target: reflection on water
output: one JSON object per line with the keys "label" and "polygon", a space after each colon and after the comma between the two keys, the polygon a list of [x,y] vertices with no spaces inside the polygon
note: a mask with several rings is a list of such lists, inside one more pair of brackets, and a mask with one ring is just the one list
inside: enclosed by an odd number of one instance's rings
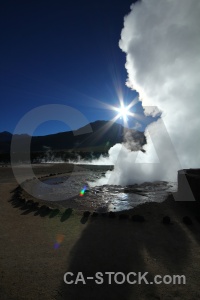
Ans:
{"label": "reflection on water", "polygon": [[[88,182],[94,181],[104,175],[104,173],[90,170],[84,172],[74,172],[71,176],[67,174],[66,176],[61,175],[56,177],[51,177],[43,180],[42,182],[36,183],[34,181],[25,183],[27,185],[33,190],[36,197],[40,199],[49,199],[47,200],[57,202],[63,206],[84,210],[84,209],[95,210],[99,212],[128,210],[145,202],[161,202],[165,200],[169,193],[175,192],[177,189],[177,184],[173,182],[161,182],[145,183],[138,185],[137,184],[125,187],[113,185],[106,185],[90,188]],[[84,187],[84,193],[80,197],[80,192]]]}

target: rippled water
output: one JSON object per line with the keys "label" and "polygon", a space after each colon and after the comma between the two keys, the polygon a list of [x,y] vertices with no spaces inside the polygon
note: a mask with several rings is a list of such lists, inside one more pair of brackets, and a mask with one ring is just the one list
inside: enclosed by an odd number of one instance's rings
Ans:
{"label": "rippled water", "polygon": [[[90,188],[88,182],[94,181],[106,174],[101,171],[96,171],[86,170],[88,171],[74,172],[71,174],[62,175],[54,177],[49,177],[37,182],[33,181],[25,183],[26,188],[28,188],[34,196],[40,199],[57,202],[58,203],[65,207],[70,207],[82,210],[87,209],[104,212],[109,211],[118,211],[127,210],[132,208],[145,202],[163,202],[169,194],[177,191],[177,184],[173,182],[161,182],[145,183],[138,185],[137,184],[125,187],[113,185],[106,185]],[[85,190],[84,195],[80,197],[80,192],[83,188]]]}

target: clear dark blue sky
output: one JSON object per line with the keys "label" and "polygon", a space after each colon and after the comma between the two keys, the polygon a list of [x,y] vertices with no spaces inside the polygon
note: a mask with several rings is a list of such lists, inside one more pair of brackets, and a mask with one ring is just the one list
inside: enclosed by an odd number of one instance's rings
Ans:
{"label": "clear dark blue sky", "polygon": [[[90,122],[97,120],[111,120],[117,113],[103,108],[99,101],[116,106],[119,106],[115,85],[120,84],[123,91],[125,102],[129,103],[137,94],[130,90],[125,85],[127,74],[124,66],[126,57],[118,47],[124,16],[129,13],[133,0],[109,1],[101,0],[89,1],[50,1],[31,1],[8,1],[1,2],[0,19],[1,28],[0,69],[0,97],[1,101],[0,114],[0,131],[7,131],[12,132],[19,121],[28,111],[41,105],[50,104],[64,104],[74,107],[83,113]],[[50,121],[38,127],[35,134],[42,135],[68,130],[67,126],[60,122]],[[133,110],[142,113],[141,107],[138,103]],[[135,120],[131,119],[129,126],[134,126]],[[77,128],[84,126],[77,120]],[[149,120],[145,119],[141,131]],[[28,131],[24,127],[24,133]]]}

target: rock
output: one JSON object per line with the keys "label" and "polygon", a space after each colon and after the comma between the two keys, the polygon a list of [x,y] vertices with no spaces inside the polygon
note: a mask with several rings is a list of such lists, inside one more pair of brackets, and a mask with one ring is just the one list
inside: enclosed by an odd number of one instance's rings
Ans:
{"label": "rock", "polygon": [[26,202],[26,206],[31,207],[33,206],[34,202],[33,200],[29,200]]}
{"label": "rock", "polygon": [[41,216],[45,216],[49,214],[51,210],[50,209],[48,206],[44,205],[42,205],[39,209],[39,213]]}
{"label": "rock", "polygon": [[181,199],[189,201],[195,201],[193,200],[199,201],[200,197],[200,169],[184,169],[178,171],[178,197]]}
{"label": "rock", "polygon": [[52,218],[59,214],[60,212],[60,210],[58,209],[52,209],[51,213],[50,213],[49,217]]}
{"label": "rock", "polygon": [[25,204],[26,200],[23,198],[21,198],[20,201],[21,204]]}
{"label": "rock", "polygon": [[85,211],[83,214],[84,217],[89,217],[91,213],[89,211]]}
{"label": "rock", "polygon": [[34,202],[32,206],[33,208],[37,208],[39,206],[39,202]]}

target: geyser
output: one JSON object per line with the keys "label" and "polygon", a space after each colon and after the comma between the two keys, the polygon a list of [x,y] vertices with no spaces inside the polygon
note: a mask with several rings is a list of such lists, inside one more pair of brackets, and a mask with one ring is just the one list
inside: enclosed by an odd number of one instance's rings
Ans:
{"label": "geyser", "polygon": [[105,178],[102,178],[94,184],[120,184],[124,185],[139,182],[158,180],[176,180],[178,169],[199,167],[200,157],[200,138],[199,134],[200,122],[199,114],[200,110],[199,88],[200,84],[199,72],[200,68],[200,36],[199,32],[200,24],[200,0],[194,0],[150,0],[143,0],[131,5],[131,11],[124,19],[124,27],[122,31],[119,46],[126,55],[126,68],[128,75],[127,86],[138,92],[146,115],[155,115],[161,112],[161,118],[147,127],[145,133],[147,138],[146,153],[132,151],[123,146],[116,144],[109,152],[109,161],[116,160],[114,170],[107,172]]}

